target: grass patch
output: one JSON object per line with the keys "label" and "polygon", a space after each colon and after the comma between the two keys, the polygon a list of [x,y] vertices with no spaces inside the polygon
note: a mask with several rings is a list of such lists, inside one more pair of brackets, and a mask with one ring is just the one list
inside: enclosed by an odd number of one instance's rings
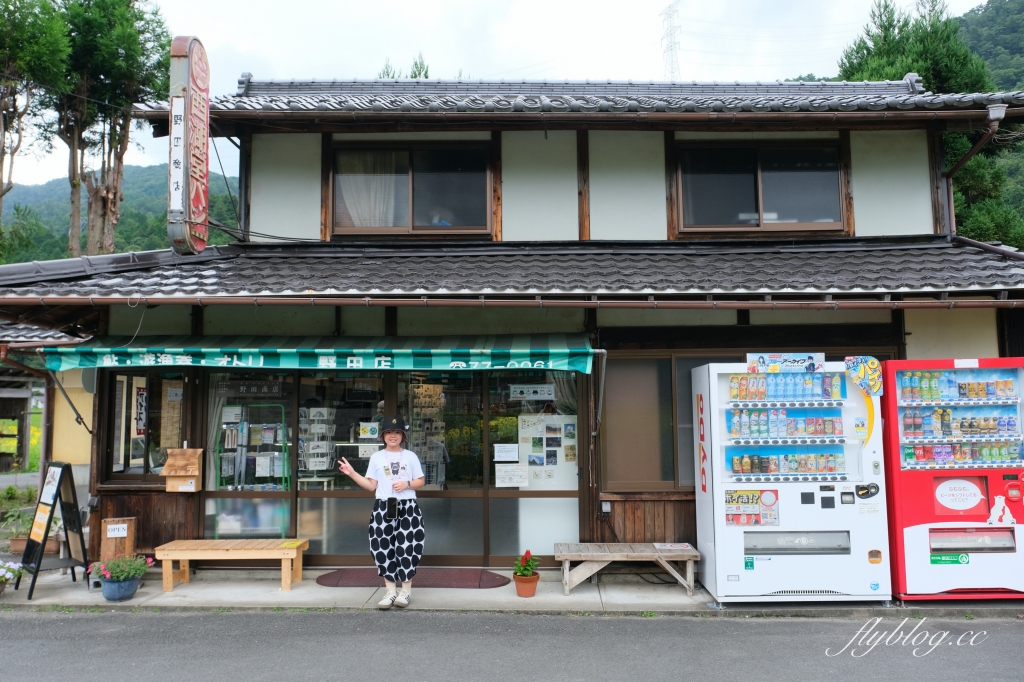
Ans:
{"label": "grass patch", "polygon": [[974,615],[972,614],[966,614],[965,617],[966,620],[972,620],[974,619]]}
{"label": "grass patch", "polygon": [[153,608],[152,611],[154,613],[159,613],[160,611],[160,609],[158,608]]}
{"label": "grass patch", "polygon": [[232,611],[232,607],[217,607],[213,612],[217,614],[222,613],[227,613]]}
{"label": "grass patch", "polygon": [[143,611],[144,610],[140,607],[136,606],[137,607],[133,607],[130,611],[132,613],[139,613]]}
{"label": "grass patch", "polygon": [[650,611],[643,611],[640,615],[645,618],[652,618],[657,616],[656,612]]}
{"label": "grass patch", "polygon": [[316,612],[332,612],[334,611],[334,607],[316,607],[312,609],[312,610]]}
{"label": "grass patch", "polygon": [[278,607],[274,607],[273,611],[276,612],[280,612],[284,610],[284,608],[279,606]]}
{"label": "grass patch", "polygon": [[72,607],[68,607],[56,604],[50,606],[49,610],[53,612],[68,613],[72,613],[76,611],[76,609]]}
{"label": "grass patch", "polygon": [[300,613],[304,613],[308,612],[308,608],[291,608],[290,611],[293,612]]}
{"label": "grass patch", "polygon": [[102,611],[99,607],[95,606],[94,606],[85,610],[85,612],[90,613],[99,613]]}

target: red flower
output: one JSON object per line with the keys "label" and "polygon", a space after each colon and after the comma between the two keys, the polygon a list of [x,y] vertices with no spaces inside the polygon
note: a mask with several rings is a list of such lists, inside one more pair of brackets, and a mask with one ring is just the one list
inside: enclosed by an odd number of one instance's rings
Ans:
{"label": "red flower", "polygon": [[530,550],[527,550],[522,556],[521,561],[521,565],[525,566],[527,561],[531,560],[531,554]]}

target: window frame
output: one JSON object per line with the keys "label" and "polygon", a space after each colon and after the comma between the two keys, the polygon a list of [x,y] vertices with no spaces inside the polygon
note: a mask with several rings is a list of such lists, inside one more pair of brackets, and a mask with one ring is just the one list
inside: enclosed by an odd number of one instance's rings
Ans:
{"label": "window frame", "polygon": [[[488,140],[468,141],[331,141],[329,158],[325,159],[327,166],[329,202],[327,219],[331,236],[421,236],[457,236],[464,235],[476,237],[492,235],[494,230],[494,180],[497,161],[493,144]],[[406,151],[410,154],[409,173],[409,225],[405,227],[370,228],[342,227],[335,224],[337,196],[335,162],[336,153],[343,150],[378,151]],[[486,196],[485,225],[464,227],[446,226],[440,228],[418,227],[413,226],[414,176],[412,155],[417,151],[440,149],[465,150],[483,150],[486,155],[485,184],[484,191]]]}
{"label": "window frame", "polygon": [[[819,233],[823,236],[852,236],[853,227],[851,194],[849,184],[849,134],[841,134],[839,138],[824,138],[777,140],[676,140],[673,190],[676,197],[676,234],[680,235],[736,233],[755,235],[794,233],[805,235],[809,233]],[[764,217],[762,173],[761,166],[762,150],[770,148],[834,148],[838,155],[838,197],[840,209],[840,221],[831,223],[764,223]],[[706,149],[710,148],[754,149],[756,154],[757,164],[755,174],[758,220],[758,225],[707,225],[687,226],[685,222],[684,164],[684,152],[689,149]]]}
{"label": "window frame", "polygon": [[[150,469],[149,447],[152,434],[149,427],[150,413],[150,392],[155,376],[177,371],[182,377],[182,389],[181,442],[189,440],[190,414],[192,384],[187,368],[137,368],[112,368],[107,374],[105,402],[109,403],[105,416],[106,443],[104,450],[103,481],[119,481],[158,482],[163,483],[164,479],[159,473],[152,473]],[[130,382],[133,377],[145,377],[147,393],[145,445],[143,451],[143,473],[130,473],[113,471],[113,450],[120,434],[115,433],[114,426],[119,406],[113,404],[118,376],[126,376]],[[125,471],[130,467],[126,460]]]}

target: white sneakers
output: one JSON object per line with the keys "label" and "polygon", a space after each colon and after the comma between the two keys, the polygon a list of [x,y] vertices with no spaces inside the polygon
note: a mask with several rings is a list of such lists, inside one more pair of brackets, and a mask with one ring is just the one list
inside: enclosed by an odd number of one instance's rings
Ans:
{"label": "white sneakers", "polygon": [[386,593],[384,597],[379,601],[377,605],[379,609],[384,610],[390,609],[393,605],[402,608],[407,607],[410,603],[411,594],[406,593],[404,590],[397,593]]}

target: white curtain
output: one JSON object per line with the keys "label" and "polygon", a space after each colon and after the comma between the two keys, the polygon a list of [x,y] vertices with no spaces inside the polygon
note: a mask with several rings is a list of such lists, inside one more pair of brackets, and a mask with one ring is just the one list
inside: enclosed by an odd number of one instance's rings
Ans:
{"label": "white curtain", "polygon": [[368,228],[395,226],[396,206],[396,182],[405,178],[396,175],[399,155],[405,156],[406,152],[366,151],[347,151],[338,153],[336,172],[337,184],[342,199],[355,227]]}
{"label": "white curtain", "polygon": [[577,415],[577,402],[575,374],[567,371],[552,371],[547,373],[548,381],[556,385],[556,407],[559,413],[565,415]]}

